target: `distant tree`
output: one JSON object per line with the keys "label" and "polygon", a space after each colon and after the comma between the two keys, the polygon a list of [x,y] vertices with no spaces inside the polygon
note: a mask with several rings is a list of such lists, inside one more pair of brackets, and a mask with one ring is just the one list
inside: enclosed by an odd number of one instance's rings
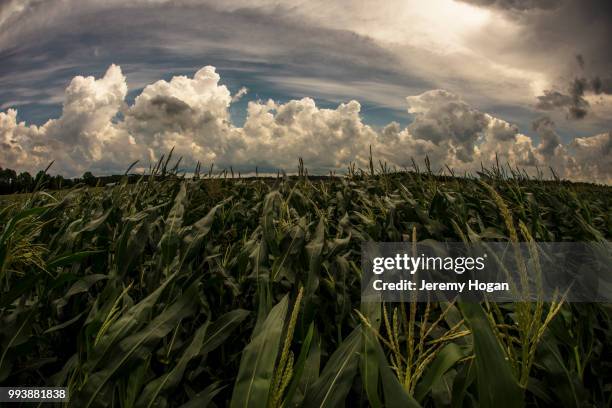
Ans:
{"label": "distant tree", "polygon": [[0,194],[8,194],[19,191],[21,188],[18,182],[18,179],[15,171],[11,169],[5,168],[0,167]]}
{"label": "distant tree", "polygon": [[97,180],[95,176],[89,171],[88,171],[84,173],[82,177],[84,182],[88,185],[91,186],[95,186],[97,182]]}
{"label": "distant tree", "polygon": [[21,172],[17,177],[18,191],[27,192],[31,191],[34,185],[34,181],[31,175],[27,172]]}
{"label": "distant tree", "polygon": [[65,187],[66,187],[66,185],[64,177],[59,174],[53,177],[52,176],[50,188],[55,189],[61,189]]}
{"label": "distant tree", "polygon": [[[31,192],[36,188],[40,189],[55,190],[71,188],[77,184],[83,182],[90,186],[113,184],[119,183],[124,179],[125,175],[111,175],[96,177],[89,171],[85,172],[81,178],[66,178],[60,175],[51,176],[41,169],[34,177],[26,171],[17,174],[15,170],[0,167],[0,194],[8,194],[26,192]],[[129,183],[135,183],[139,178],[139,176],[131,174],[127,176]]]}
{"label": "distant tree", "polygon": [[0,182],[11,184],[15,182],[17,176],[15,171],[11,169],[5,168],[7,169],[2,169],[0,166]]}

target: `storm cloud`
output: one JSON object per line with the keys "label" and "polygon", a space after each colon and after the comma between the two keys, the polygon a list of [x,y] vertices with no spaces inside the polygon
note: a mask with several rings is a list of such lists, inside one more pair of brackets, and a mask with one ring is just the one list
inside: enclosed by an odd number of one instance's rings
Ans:
{"label": "storm cloud", "polygon": [[465,2],[479,6],[493,7],[505,10],[517,11],[538,10],[547,10],[557,8],[562,4],[563,0],[463,0]]}
{"label": "storm cloud", "polygon": [[549,72],[548,86],[536,98],[535,109],[549,111],[558,110],[564,112],[568,120],[579,120],[589,116],[592,101],[596,95],[610,94],[610,72],[612,72],[612,44],[609,40],[612,36],[612,1],[602,0],[463,0],[479,7],[497,10],[516,23],[518,30],[516,35],[500,40],[501,46],[516,59],[526,60],[531,59],[531,65],[539,65],[542,70]]}

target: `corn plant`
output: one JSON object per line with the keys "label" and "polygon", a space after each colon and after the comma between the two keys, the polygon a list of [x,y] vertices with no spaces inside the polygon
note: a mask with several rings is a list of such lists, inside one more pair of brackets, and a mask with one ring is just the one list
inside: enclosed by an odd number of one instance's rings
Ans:
{"label": "corn plant", "polygon": [[476,304],[425,302],[370,304],[361,302],[360,246],[363,241],[462,241],[469,242],[610,241],[612,229],[612,191],[609,187],[530,178],[517,169],[482,169],[478,177],[434,174],[429,165],[397,171],[371,158],[366,171],[350,166],[345,176],[312,177],[301,160],[297,176],[243,178],[229,170],[198,165],[192,177],[181,173],[168,154],[135,183],[124,182],[108,187],[79,187],[49,194],[41,185],[35,193],[0,202],[0,385],[68,386],[71,397],[66,407],[327,407],[350,406],[396,407],[467,406],[498,407],[543,406],[609,406],[612,400],[609,378],[612,366],[607,346],[612,340],[610,310],[606,305],[565,303],[561,293],[553,303]]}

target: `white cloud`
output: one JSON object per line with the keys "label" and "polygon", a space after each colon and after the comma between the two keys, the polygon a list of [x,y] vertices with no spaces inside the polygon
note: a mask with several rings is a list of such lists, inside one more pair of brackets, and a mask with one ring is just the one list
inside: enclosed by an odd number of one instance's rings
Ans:
{"label": "white cloud", "polygon": [[519,133],[516,126],[505,121],[487,114],[489,122],[487,127],[484,131],[483,137],[478,148],[479,159],[484,163],[492,163],[498,161],[502,163],[510,163],[524,167],[532,167],[538,164],[538,159],[532,139],[525,135]]}
{"label": "white cloud", "polygon": [[249,103],[247,117],[243,130],[247,149],[243,158],[246,163],[262,162],[273,166],[292,168],[296,165],[297,158],[302,157],[307,164],[316,168],[329,169],[344,168],[350,161],[363,162],[363,152],[368,149],[368,144],[375,141],[376,133],[361,121],[359,103],[355,101],[340,105],[335,109],[319,109],[311,98],[305,98],[300,100],[293,100],[284,104],[277,104],[271,100],[266,103],[254,102]]}
{"label": "white cloud", "polygon": [[240,100],[244,96],[248,93],[248,89],[244,86],[239,89],[239,90],[236,94],[232,96],[231,103],[236,102]]}
{"label": "white cloud", "polygon": [[612,184],[612,132],[608,132],[593,136],[574,139],[568,148],[573,154],[574,160],[579,164],[577,173],[570,175],[575,178],[585,180],[598,180],[605,183]]}
{"label": "white cloud", "polygon": [[473,160],[475,143],[489,124],[488,116],[471,107],[457,96],[444,90],[432,90],[419,95],[407,97],[407,101],[409,106],[408,111],[416,117],[407,129],[417,138],[431,141],[439,146],[443,144],[445,148],[453,151],[456,158],[463,162],[469,162]]}
{"label": "white cloud", "polygon": [[233,97],[212,66],[207,66],[197,71],[193,77],[176,76],[168,81],[161,80],[145,87],[130,107],[124,102],[128,91],[125,77],[119,66],[111,65],[102,78],[76,76],[65,91],[62,115],[39,127],[18,122],[16,109],[0,113],[0,159],[5,167],[35,171],[45,167],[51,160],[57,160],[53,170],[73,177],[93,168],[97,173],[123,171],[133,160],[141,160],[144,166],[172,148],[189,166],[198,161],[245,168],[263,166],[294,169],[300,156],[313,173],[344,169],[351,163],[366,167],[371,145],[376,158],[398,167],[409,166],[413,157],[418,163],[428,156],[435,171],[447,165],[461,172],[477,170],[496,161],[521,166],[531,173],[551,165],[562,177],[584,180],[611,182],[612,166],[610,133],[576,139],[569,145],[562,144],[551,120],[541,119],[535,122],[534,128],[541,140],[537,145],[529,136],[519,133],[516,126],[472,107],[457,95],[444,90],[435,90],[407,97],[408,111],[415,119],[406,129],[393,122],[377,130],[362,121],[360,104],[355,100],[340,104],[334,109],[320,109],[312,98],[306,98],[280,103],[273,101],[249,101],[244,127],[232,125],[229,111],[231,102],[245,93],[241,90]]}
{"label": "white cloud", "polygon": [[213,161],[228,163],[233,153],[242,148],[241,136],[231,124],[228,108],[233,98],[225,85],[219,85],[220,78],[213,66],[206,66],[196,72],[193,78],[182,76],[175,76],[169,82],[161,80],[145,87],[132,106],[127,109],[123,129],[133,136],[137,145],[146,146],[154,152],[163,153],[174,147],[177,154],[189,159],[193,157],[205,161]]}
{"label": "white cloud", "polygon": [[37,158],[34,150],[36,142],[39,138],[39,129],[35,126],[27,126],[22,122],[17,122],[17,111],[13,109],[8,109],[7,112],[0,112],[0,161],[5,167],[24,168],[40,167],[41,163]]}

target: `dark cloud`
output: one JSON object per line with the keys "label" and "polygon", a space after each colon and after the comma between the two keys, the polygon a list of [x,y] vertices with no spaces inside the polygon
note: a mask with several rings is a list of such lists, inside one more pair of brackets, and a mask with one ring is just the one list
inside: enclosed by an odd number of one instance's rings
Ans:
{"label": "dark cloud", "polygon": [[584,97],[587,92],[599,95],[603,93],[610,94],[612,90],[612,81],[608,77],[604,82],[598,75],[592,78],[577,77],[572,80],[568,86],[567,94],[554,90],[545,90],[543,95],[537,97],[538,101],[535,106],[537,109],[549,111],[560,109],[566,109],[568,119],[573,119],[577,120],[582,119],[587,116],[590,105]]}
{"label": "dark cloud", "polygon": [[584,69],[585,61],[584,63],[584,58],[581,53],[576,55],[576,60],[578,64],[581,69]]}
{"label": "dark cloud", "polygon": [[544,116],[537,119],[532,123],[532,128],[537,133],[540,138],[540,142],[536,150],[545,157],[550,157],[554,156],[556,148],[561,144],[561,140],[555,129],[555,123],[548,117]]}
{"label": "dark cloud", "polygon": [[166,115],[170,116],[174,116],[182,113],[191,110],[191,108],[188,104],[181,100],[172,96],[156,95],[150,102],[151,105],[158,108],[163,109]]}
{"label": "dark cloud", "polygon": [[479,6],[489,7],[493,7],[506,10],[521,11],[539,9],[553,9],[560,6],[563,0],[462,0],[464,2]]}
{"label": "dark cloud", "polygon": [[430,141],[438,145],[449,141],[453,144],[457,158],[465,163],[471,161],[474,151],[474,143],[489,125],[489,117],[484,113],[475,109],[456,95],[443,90],[434,90],[415,97],[408,97],[409,112],[416,116],[408,128],[415,138]]}
{"label": "dark cloud", "polygon": [[543,95],[538,96],[538,102],[536,105],[537,108],[543,110],[553,110],[559,108],[570,106],[572,103],[572,99],[570,96],[557,91],[549,90],[545,90]]}
{"label": "dark cloud", "polygon": [[563,108],[567,108],[567,117],[570,119],[582,119],[588,114],[589,103],[584,97],[585,91],[591,88],[591,83],[585,78],[575,78],[569,86],[568,94],[564,94],[557,91],[549,90],[544,91],[544,95],[537,96],[538,101],[535,107],[542,110],[554,110]]}
{"label": "dark cloud", "polygon": [[598,76],[591,79],[591,85],[590,83],[591,88],[595,94],[612,94],[612,77],[608,77],[603,79]]}
{"label": "dark cloud", "polygon": [[546,111],[563,110],[568,120],[580,120],[586,118],[592,108],[588,101],[591,95],[612,92],[612,82],[609,78],[612,69],[612,0],[461,0],[468,3],[493,10],[519,28],[516,34],[489,44],[499,60],[508,63],[519,63],[527,69],[535,69],[546,74],[548,80],[552,85],[537,96],[535,108]]}
{"label": "dark cloud", "polygon": [[[520,26],[520,32],[508,38],[500,38],[497,44],[500,58],[510,57],[522,59],[528,66],[537,67],[543,71],[547,71],[568,83],[576,76],[608,76],[612,69],[612,1],[608,0],[472,0],[462,0],[465,2],[494,10]],[[585,71],[585,74],[577,75],[576,68]]]}
{"label": "dark cloud", "polygon": [[518,132],[518,127],[514,124],[508,123],[504,121],[496,120],[498,121],[493,121],[490,125],[490,132],[494,139],[500,141],[505,142],[514,141]]}
{"label": "dark cloud", "polygon": [[14,19],[30,11],[35,8],[39,4],[45,0],[0,0],[0,24],[11,19]]}

